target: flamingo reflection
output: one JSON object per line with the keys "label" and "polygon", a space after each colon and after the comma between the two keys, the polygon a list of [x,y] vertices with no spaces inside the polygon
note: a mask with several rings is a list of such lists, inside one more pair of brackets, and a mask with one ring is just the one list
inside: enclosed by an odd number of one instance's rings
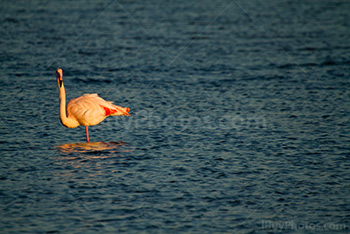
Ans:
{"label": "flamingo reflection", "polygon": [[[120,152],[121,151],[117,149],[123,146],[127,143],[120,141],[116,142],[100,142],[80,143],[74,143],[64,144],[56,147],[56,149],[64,153],[70,154],[71,153],[96,153],[106,151],[110,152],[117,151],[115,152]],[[131,150],[123,150],[123,152],[127,152]]]}

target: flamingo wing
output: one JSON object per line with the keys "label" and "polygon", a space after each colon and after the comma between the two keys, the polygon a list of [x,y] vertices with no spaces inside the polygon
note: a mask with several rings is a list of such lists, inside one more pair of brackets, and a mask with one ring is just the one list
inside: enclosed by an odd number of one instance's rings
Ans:
{"label": "flamingo wing", "polygon": [[67,107],[67,111],[68,115],[72,115],[81,125],[86,126],[90,126],[95,125],[99,123],[104,120],[107,116],[116,115],[128,115],[129,108],[125,108],[114,105],[110,102],[106,101],[100,97],[96,94],[84,94],[83,96],[73,99],[68,103]]}

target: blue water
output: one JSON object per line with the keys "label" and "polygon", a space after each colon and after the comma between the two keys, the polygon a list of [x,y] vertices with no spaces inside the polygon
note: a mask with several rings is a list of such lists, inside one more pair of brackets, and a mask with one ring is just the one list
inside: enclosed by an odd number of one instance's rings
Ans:
{"label": "blue water", "polygon": [[[0,227],[1,233],[302,233],[350,233],[350,125],[349,121],[350,99],[350,1],[311,1],[117,1],[1,1],[0,6],[0,85],[1,108],[0,163]],[[97,126],[90,127],[90,144],[85,144],[85,128],[67,129],[60,124],[58,94],[55,70],[59,67],[64,70],[64,80],[68,100],[86,93],[97,93],[107,100],[131,109],[131,117],[109,117]]]}

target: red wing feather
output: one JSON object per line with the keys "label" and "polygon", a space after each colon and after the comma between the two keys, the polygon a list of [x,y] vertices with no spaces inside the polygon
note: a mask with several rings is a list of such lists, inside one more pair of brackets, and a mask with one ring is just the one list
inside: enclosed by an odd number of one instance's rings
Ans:
{"label": "red wing feather", "polygon": [[105,115],[108,116],[112,115],[114,113],[118,111],[113,109],[112,109],[102,106],[101,106],[104,110],[105,111]]}
{"label": "red wing feather", "polygon": [[125,115],[131,115],[128,113],[126,113],[130,111],[129,107],[128,109],[127,107],[127,112],[124,111],[119,109],[113,109],[100,105],[104,110],[105,112],[105,116],[109,116],[119,111],[123,113]]}

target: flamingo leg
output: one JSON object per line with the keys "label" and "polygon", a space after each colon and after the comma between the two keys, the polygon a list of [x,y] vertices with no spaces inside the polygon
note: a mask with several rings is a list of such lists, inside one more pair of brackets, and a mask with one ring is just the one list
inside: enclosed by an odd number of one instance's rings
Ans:
{"label": "flamingo leg", "polygon": [[89,137],[88,130],[88,126],[84,126],[86,127],[86,140],[88,144],[89,142]]}

